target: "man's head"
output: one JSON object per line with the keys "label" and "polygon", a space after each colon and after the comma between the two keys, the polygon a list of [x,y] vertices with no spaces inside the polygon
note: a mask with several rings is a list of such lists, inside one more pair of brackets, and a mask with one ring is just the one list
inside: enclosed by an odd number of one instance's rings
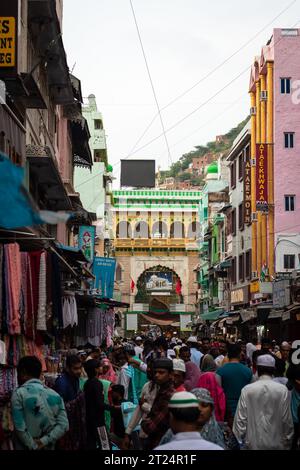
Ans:
{"label": "man's head", "polygon": [[261,341],[261,351],[266,352],[266,353],[270,351],[272,347],[271,340],[268,338],[262,338]]}
{"label": "man's head", "polygon": [[257,372],[259,377],[263,375],[273,376],[275,373],[275,359],[269,354],[264,354],[257,357]]}
{"label": "man's head", "polygon": [[219,351],[221,355],[226,355],[227,353],[227,345],[226,341],[222,340],[220,341],[219,342]]}
{"label": "man's head", "polygon": [[161,336],[154,341],[154,350],[157,357],[167,357],[168,344],[165,338]]}
{"label": "man's head", "polygon": [[101,358],[100,357],[101,352],[100,348],[95,348],[97,347],[93,348],[91,353],[90,355],[93,359],[97,360]]}
{"label": "man's head", "polygon": [[82,363],[84,363],[86,361],[87,355],[86,351],[82,350],[79,350],[77,356],[78,354],[78,356]]}
{"label": "man's head", "polygon": [[124,348],[124,352],[127,359],[128,361],[128,359],[133,357],[134,355],[135,357],[135,351],[134,346],[130,343],[126,343],[128,344],[125,344]]}
{"label": "man's head", "polygon": [[42,371],[42,367],[41,363],[37,357],[33,356],[26,356],[22,358],[21,358],[18,364],[17,369],[18,381],[19,385],[22,385],[29,380],[34,379],[40,379],[40,378]]}
{"label": "man's head", "polygon": [[125,390],[124,386],[122,385],[113,385],[111,386],[112,398],[112,402],[115,404],[120,403],[124,400]]}
{"label": "man's head", "polygon": [[137,346],[141,346],[143,342],[142,338],[139,336],[138,335],[135,339],[135,343]]}
{"label": "man's head", "polygon": [[284,361],[288,361],[289,357],[289,352],[290,354],[291,347],[288,342],[284,341],[281,345],[280,347],[281,357]]}
{"label": "man's head", "polygon": [[202,338],[202,342],[201,343],[202,351],[205,355],[206,354],[209,352],[210,348],[210,338],[206,337],[204,338]]}
{"label": "man's head", "polygon": [[187,346],[191,348],[196,348],[197,350],[198,345],[198,341],[197,336],[190,336],[187,341]]}
{"label": "man's head", "polygon": [[160,386],[171,382],[172,378],[173,368],[173,361],[167,358],[161,358],[155,360],[153,365],[154,373],[154,380],[156,384]]}
{"label": "man's head", "polygon": [[91,359],[84,363],[84,367],[85,371],[86,372],[89,379],[96,378],[99,376],[100,370],[101,369],[99,360]]}
{"label": "man's head", "polygon": [[197,431],[198,427],[198,421],[200,412],[197,398],[192,393],[186,392],[179,392],[174,394],[170,400],[169,404],[170,418],[170,426],[174,434],[181,432],[190,432]]}
{"label": "man's head", "polygon": [[184,361],[181,359],[174,359],[173,362],[173,381],[175,389],[176,389],[182,385],[183,385],[185,379],[186,371],[186,367]]}
{"label": "man's head", "polygon": [[214,401],[210,393],[207,389],[203,388],[197,388],[192,390],[192,392],[196,397],[198,400],[200,413],[198,421],[200,427],[202,428],[210,419],[213,413],[214,407]]}
{"label": "man's head", "polygon": [[82,363],[80,359],[77,355],[68,355],[66,359],[66,370],[70,376],[74,377],[75,378],[80,378],[82,371]]}
{"label": "man's head", "polygon": [[191,357],[190,349],[186,346],[182,346],[179,353],[180,359],[182,359],[185,363],[190,361]]}
{"label": "man's head", "polygon": [[275,362],[276,362],[276,366],[275,375],[277,377],[283,377],[285,373],[286,365],[285,361],[281,359],[278,358]]}
{"label": "man's head", "polygon": [[227,351],[228,349],[228,359],[231,360],[239,360],[240,358],[241,351],[241,347],[239,344],[235,343],[229,343],[228,346]]}

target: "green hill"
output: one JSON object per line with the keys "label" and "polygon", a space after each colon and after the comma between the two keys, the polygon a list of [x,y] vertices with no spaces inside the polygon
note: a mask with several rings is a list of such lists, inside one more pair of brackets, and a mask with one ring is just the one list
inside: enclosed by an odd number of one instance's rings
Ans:
{"label": "green hill", "polygon": [[212,154],[212,159],[217,160],[220,154],[224,154],[228,153],[234,141],[248,121],[250,117],[248,116],[246,119],[239,123],[236,127],[231,129],[228,133],[222,136],[222,141],[220,142],[215,141],[209,142],[205,145],[194,146],[196,149],[182,155],[178,161],[172,164],[171,168],[167,171],[160,171],[160,182],[162,182],[168,177],[173,177],[180,181],[191,181],[193,185],[200,185],[204,182],[200,176],[194,176],[189,173],[185,173],[193,159],[197,157],[201,157],[207,154]]}

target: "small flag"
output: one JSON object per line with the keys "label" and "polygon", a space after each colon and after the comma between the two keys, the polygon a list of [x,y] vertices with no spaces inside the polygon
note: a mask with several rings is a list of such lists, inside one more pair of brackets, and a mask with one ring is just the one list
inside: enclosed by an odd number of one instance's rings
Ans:
{"label": "small flag", "polygon": [[176,283],[176,287],[175,289],[177,294],[180,295],[181,293],[181,283],[179,279],[178,279]]}
{"label": "small flag", "polygon": [[134,292],[135,284],[135,283],[131,277],[131,282],[130,286],[132,294]]}

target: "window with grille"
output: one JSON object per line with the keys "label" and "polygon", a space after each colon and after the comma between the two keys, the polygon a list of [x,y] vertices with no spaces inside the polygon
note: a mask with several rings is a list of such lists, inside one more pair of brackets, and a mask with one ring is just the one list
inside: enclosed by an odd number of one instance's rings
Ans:
{"label": "window with grille", "polygon": [[235,160],[231,166],[230,171],[231,169],[231,188],[234,188],[236,185],[236,162]]}
{"label": "window with grille", "polygon": [[237,280],[237,272],[236,274],[237,267],[236,258],[235,256],[232,260],[231,273],[231,279],[233,284],[236,284]]}
{"label": "window with grille", "polygon": [[251,279],[251,275],[252,267],[251,269],[252,261],[252,253],[250,249],[249,251],[247,251],[245,255],[246,261],[246,279]]}
{"label": "window with grille", "polygon": [[243,282],[245,277],[244,268],[244,254],[241,254],[239,257],[239,281],[242,282]]}
{"label": "window with grille", "polygon": [[295,195],[285,195],[285,211],[295,211]]}
{"label": "window with grille", "polygon": [[291,92],[291,78],[281,78],[280,81],[281,94],[290,94]]}
{"label": "window with grille", "polygon": [[292,132],[287,132],[289,133],[284,133],[284,142],[285,148],[294,148],[294,133]]}
{"label": "window with grille", "polygon": [[238,161],[238,170],[239,180],[242,180],[244,175],[244,156],[242,152],[239,156]]}
{"label": "window with grille", "polygon": [[236,209],[233,209],[232,212],[232,216],[231,220],[232,226],[232,235],[236,235]]}
{"label": "window with grille", "polygon": [[295,255],[293,255],[287,254],[289,255],[284,255],[284,269],[295,269]]}
{"label": "window with grille", "polygon": [[244,210],[243,212],[244,205],[242,202],[239,206],[239,215],[238,213],[239,221],[239,229],[242,230],[244,229]]}

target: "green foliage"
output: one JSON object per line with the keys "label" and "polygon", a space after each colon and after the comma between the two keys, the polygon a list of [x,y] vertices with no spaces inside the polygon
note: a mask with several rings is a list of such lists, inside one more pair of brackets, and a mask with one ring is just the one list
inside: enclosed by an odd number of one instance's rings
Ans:
{"label": "green foliage", "polygon": [[[193,158],[201,157],[210,152],[213,156],[216,161],[220,153],[224,154],[228,153],[235,139],[249,120],[249,116],[235,127],[231,129],[228,133],[224,135],[224,141],[219,143],[215,141],[209,142],[205,146],[201,145],[195,146],[194,150],[182,155],[177,162],[173,163],[169,171],[161,172],[162,180],[166,177],[172,177],[176,178],[181,181],[186,181],[190,179],[193,185],[199,185],[199,181],[203,182],[202,178],[196,178],[189,174],[183,173],[189,166]],[[188,178],[184,176],[188,174]]]}

